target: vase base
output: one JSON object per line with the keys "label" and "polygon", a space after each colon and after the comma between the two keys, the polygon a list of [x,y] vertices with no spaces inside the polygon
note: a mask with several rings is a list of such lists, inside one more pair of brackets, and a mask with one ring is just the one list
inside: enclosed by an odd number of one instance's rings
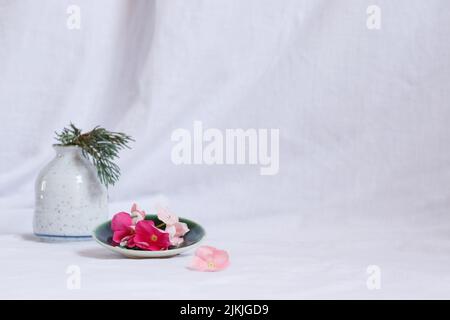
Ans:
{"label": "vase base", "polygon": [[46,242],[62,242],[83,241],[88,241],[92,240],[92,236],[90,235],[73,236],[67,235],[52,235],[44,234],[34,233],[35,236]]}

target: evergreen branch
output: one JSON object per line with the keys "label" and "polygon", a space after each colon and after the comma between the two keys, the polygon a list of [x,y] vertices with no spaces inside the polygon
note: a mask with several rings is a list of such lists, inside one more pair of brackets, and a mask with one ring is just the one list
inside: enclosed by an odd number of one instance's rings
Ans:
{"label": "evergreen branch", "polygon": [[112,161],[119,157],[119,151],[126,148],[130,149],[128,144],[134,140],[131,136],[118,132],[112,132],[98,126],[88,132],[84,133],[74,125],[70,123],[69,127],[64,128],[60,133],[56,132],[55,138],[59,143],[59,145],[68,146],[79,146],[82,150],[82,154],[93,163],[97,170],[99,180],[106,186],[113,185],[118,181],[120,174],[120,167]]}

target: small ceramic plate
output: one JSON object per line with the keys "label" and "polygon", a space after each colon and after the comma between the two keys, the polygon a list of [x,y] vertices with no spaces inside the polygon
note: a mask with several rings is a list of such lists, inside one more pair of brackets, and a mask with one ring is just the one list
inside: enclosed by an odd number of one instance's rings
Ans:
{"label": "small ceramic plate", "polygon": [[[179,246],[160,251],[150,251],[135,249],[128,249],[119,247],[112,239],[113,234],[111,228],[111,220],[101,224],[93,232],[93,237],[100,245],[112,251],[123,255],[130,258],[158,258],[171,257],[192,249],[198,246],[205,235],[204,229],[198,224],[193,221],[179,217],[180,222],[183,222],[187,224],[190,230],[184,237],[184,242]],[[153,220],[156,224],[160,223],[156,215],[147,215],[145,220]]]}

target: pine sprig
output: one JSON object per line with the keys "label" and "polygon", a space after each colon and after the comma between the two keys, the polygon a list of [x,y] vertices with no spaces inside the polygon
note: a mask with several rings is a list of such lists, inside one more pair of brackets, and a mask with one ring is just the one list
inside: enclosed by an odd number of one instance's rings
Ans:
{"label": "pine sprig", "polygon": [[73,145],[78,146],[82,149],[82,154],[93,163],[96,168],[99,179],[105,186],[113,185],[118,181],[120,174],[120,167],[112,161],[119,157],[119,151],[125,148],[131,149],[127,143],[134,141],[132,137],[123,133],[117,132],[112,132],[98,126],[88,132],[84,133],[71,123],[69,127],[64,128],[60,133],[56,132],[56,139],[60,145],[67,146]]}

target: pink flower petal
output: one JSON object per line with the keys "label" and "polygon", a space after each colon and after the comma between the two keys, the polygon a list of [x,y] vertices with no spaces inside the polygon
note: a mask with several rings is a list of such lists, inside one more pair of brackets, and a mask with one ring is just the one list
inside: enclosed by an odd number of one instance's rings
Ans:
{"label": "pink flower petal", "polygon": [[187,267],[190,269],[200,271],[207,271],[208,269],[208,265],[206,261],[197,256],[194,256],[189,266]]}
{"label": "pink flower petal", "polygon": [[175,226],[171,225],[172,226],[167,226],[166,224],[165,232],[167,232],[168,233],[170,237],[175,237],[176,233],[176,229]]}
{"label": "pink flower petal", "polygon": [[212,261],[217,271],[225,269],[229,264],[229,256],[227,252],[223,250],[216,250],[213,255],[213,261]]}
{"label": "pink flower petal", "polygon": [[195,270],[212,272],[215,271],[221,271],[229,266],[229,256],[226,251],[217,249],[213,247],[207,246],[201,246],[196,250],[195,255],[188,268]]}
{"label": "pink flower petal", "polygon": [[157,210],[157,215],[158,219],[165,223],[167,225],[172,225],[178,222],[179,221],[177,216],[169,211],[168,209],[160,207],[158,207]]}
{"label": "pink flower petal", "polygon": [[174,237],[170,239],[171,245],[176,246],[177,246],[181,245],[184,241],[185,240],[181,237]]}
{"label": "pink flower petal", "polygon": [[176,231],[175,236],[179,237],[183,237],[189,230],[189,229],[186,223],[178,222],[173,225],[175,227]]}
{"label": "pink flower petal", "polygon": [[139,234],[144,234],[142,233],[150,234],[152,233],[154,228],[155,228],[155,224],[154,221],[148,220],[143,220],[145,221],[140,221],[136,226],[136,233]]}
{"label": "pink flower petal", "polygon": [[178,246],[184,242],[184,240],[182,236],[178,236],[177,231],[176,225],[172,225],[170,226],[166,226],[165,231],[166,232],[169,234],[169,238],[172,246]]}
{"label": "pink flower petal", "polygon": [[115,214],[112,220],[111,224],[111,228],[113,231],[126,230],[132,225],[132,219],[130,215],[128,213],[124,212],[120,212],[116,214]]}
{"label": "pink flower petal", "polygon": [[127,230],[117,230],[119,231],[114,231],[113,236],[113,241],[117,243],[121,243],[124,238],[130,235],[130,232]]}
{"label": "pink flower petal", "polygon": [[211,260],[212,260],[214,252],[216,250],[214,247],[208,246],[201,246],[196,250],[195,255],[206,261]]}
{"label": "pink flower petal", "polygon": [[131,248],[135,247],[134,238],[134,234],[126,236],[125,237],[121,239],[120,246],[125,247]]}
{"label": "pink flower petal", "polygon": [[137,223],[135,232],[136,234],[134,240],[136,246],[142,249],[149,250],[166,250],[170,245],[169,233],[161,230],[155,227],[154,222],[149,220],[144,220]]}
{"label": "pink flower petal", "polygon": [[132,220],[129,214],[125,212],[121,212],[116,214],[115,214],[112,220],[111,224],[111,228],[113,232],[113,241],[117,243],[121,243],[123,238],[124,238],[135,233],[132,227]]}
{"label": "pink flower petal", "polygon": [[131,208],[131,210],[130,210],[133,223],[133,224],[137,224],[137,222],[138,222],[145,219],[146,214],[144,210],[140,210],[137,205],[138,204],[134,203]]}

